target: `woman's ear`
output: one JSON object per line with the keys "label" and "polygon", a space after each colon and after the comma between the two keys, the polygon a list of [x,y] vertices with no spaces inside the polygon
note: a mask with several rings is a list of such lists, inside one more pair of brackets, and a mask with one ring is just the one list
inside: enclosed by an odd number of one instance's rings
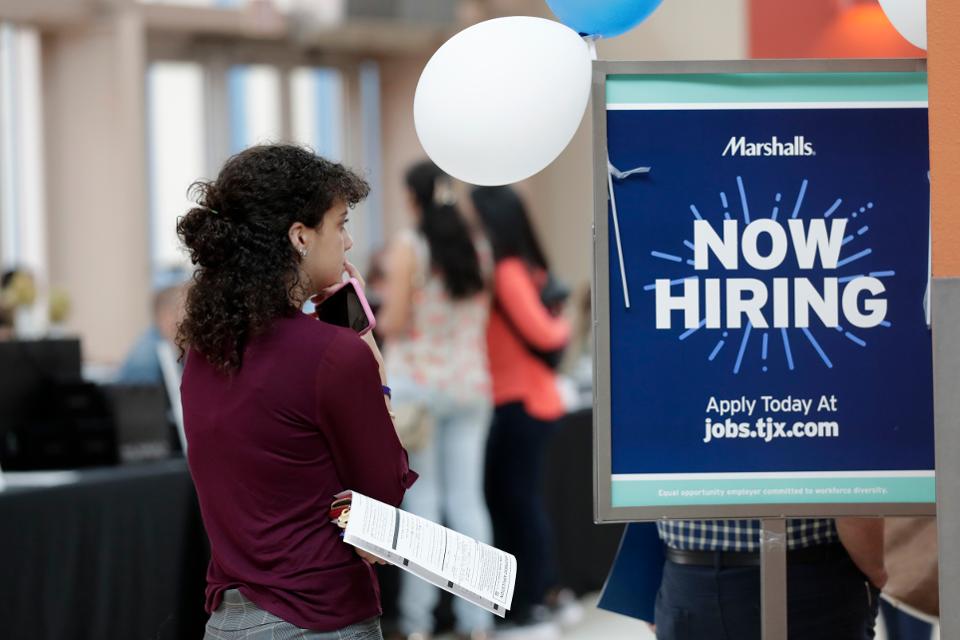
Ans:
{"label": "woman's ear", "polygon": [[288,230],[288,237],[291,244],[295,251],[302,254],[306,247],[306,243],[304,235],[306,228],[304,224],[298,221],[292,224]]}

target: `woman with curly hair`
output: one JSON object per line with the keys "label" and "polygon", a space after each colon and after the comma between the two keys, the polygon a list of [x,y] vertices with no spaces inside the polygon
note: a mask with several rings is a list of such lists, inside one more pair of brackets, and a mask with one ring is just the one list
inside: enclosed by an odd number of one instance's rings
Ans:
{"label": "woman with curly hair", "polygon": [[300,311],[305,302],[341,280],[343,272],[359,277],[344,255],[353,244],[345,225],[349,209],[368,194],[367,182],[347,169],[294,145],[252,147],[229,159],[215,181],[194,184],[199,204],[178,221],[178,232],[197,269],[187,296],[186,314],[177,339],[186,356],[181,392],[189,462],[211,548],[205,606],[210,616],[205,637],[212,640],[250,638],[381,639],[379,589],[370,558],[343,543],[327,514],[334,495],[348,488],[396,506],[415,479],[392,423],[380,354],[369,334],[363,339],[350,330],[323,323]]}

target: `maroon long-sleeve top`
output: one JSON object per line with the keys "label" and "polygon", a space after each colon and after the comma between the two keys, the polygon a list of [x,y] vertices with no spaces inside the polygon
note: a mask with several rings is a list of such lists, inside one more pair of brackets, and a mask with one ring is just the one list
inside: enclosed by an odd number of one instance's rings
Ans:
{"label": "maroon long-sleeve top", "polygon": [[334,630],[380,614],[379,588],[374,570],[339,538],[339,529],[329,521],[328,509],[335,494],[348,488],[396,506],[415,479],[384,403],[377,364],[368,346],[353,332],[301,315],[277,320],[268,332],[252,340],[245,350],[241,368],[230,376],[217,372],[198,352],[189,352],[181,386],[189,465],[198,496],[212,554],[207,577],[206,608],[209,613],[219,606],[224,591],[235,587],[260,607],[300,627],[321,631]]}

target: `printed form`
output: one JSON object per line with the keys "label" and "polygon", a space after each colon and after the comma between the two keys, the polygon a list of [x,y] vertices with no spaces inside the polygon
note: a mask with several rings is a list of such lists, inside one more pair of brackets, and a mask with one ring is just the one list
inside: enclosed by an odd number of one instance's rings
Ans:
{"label": "printed form", "polygon": [[383,559],[425,580],[501,617],[510,609],[514,590],[517,567],[514,556],[437,524],[353,491],[349,518],[344,537],[346,542]]}

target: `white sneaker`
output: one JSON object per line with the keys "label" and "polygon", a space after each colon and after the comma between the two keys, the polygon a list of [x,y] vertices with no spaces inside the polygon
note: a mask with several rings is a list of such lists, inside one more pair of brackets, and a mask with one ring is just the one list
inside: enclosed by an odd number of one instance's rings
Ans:
{"label": "white sneaker", "polygon": [[574,592],[569,589],[562,589],[556,595],[555,601],[550,608],[550,611],[554,621],[558,623],[562,629],[568,629],[580,623],[583,619],[585,615],[585,610],[582,604],[578,600]]}

